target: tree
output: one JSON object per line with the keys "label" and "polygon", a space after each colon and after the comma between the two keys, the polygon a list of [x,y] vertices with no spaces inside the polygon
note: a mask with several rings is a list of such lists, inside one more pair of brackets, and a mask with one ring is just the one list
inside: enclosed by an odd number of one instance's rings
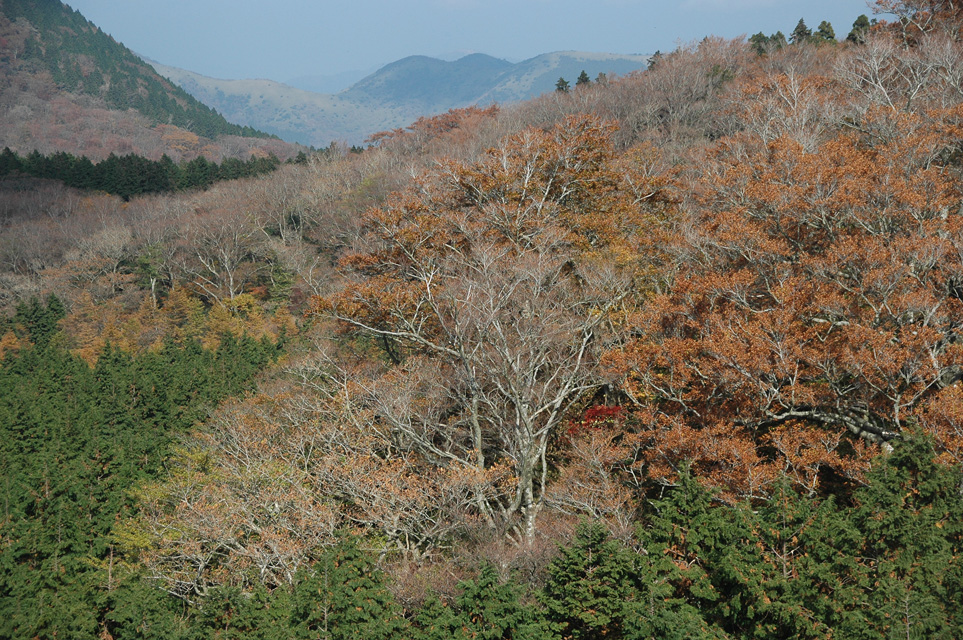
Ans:
{"label": "tree", "polygon": [[585,70],[582,70],[577,79],[576,83],[576,87],[587,86],[592,82]]}
{"label": "tree", "polygon": [[[655,476],[672,482],[683,459],[694,460],[696,472],[708,482],[747,496],[765,495],[766,486],[789,470],[806,484],[828,466],[843,477],[858,477],[874,447],[889,449],[937,393],[957,383],[963,370],[963,353],[956,344],[962,298],[952,285],[963,271],[956,242],[962,222],[954,207],[959,178],[944,171],[938,159],[953,137],[941,122],[931,121],[931,129],[910,116],[886,138],[841,136],[808,150],[785,137],[763,146],[749,143],[731,156],[705,176],[701,215],[680,241],[693,251],[681,264],[670,290],[651,300],[640,326],[639,365],[633,365],[626,389],[639,401],[642,432],[650,434],[645,455]],[[854,162],[873,170],[853,175]],[[829,156],[842,164],[826,164]]]}
{"label": "tree", "polygon": [[640,597],[634,583],[635,576],[633,555],[619,542],[611,538],[604,526],[598,523],[583,522],[579,526],[571,545],[563,548],[550,565],[547,580],[540,598],[546,609],[546,618],[558,626],[562,638],[574,640],[588,640],[624,637],[627,620],[631,615],[632,603]]}
{"label": "tree", "polygon": [[860,582],[871,586],[857,608],[863,617],[854,624],[866,624],[880,634],[891,634],[915,638],[958,637],[963,629],[963,617],[959,613],[958,600],[963,584],[963,566],[958,551],[963,540],[963,497],[960,492],[962,477],[959,468],[936,464],[932,440],[919,433],[910,433],[868,476],[868,485],[856,494],[857,505],[851,517],[860,534],[859,545],[850,551],[859,561]]}
{"label": "tree", "polygon": [[570,86],[569,82],[562,77],[560,77],[556,84],[556,92],[567,93],[569,90]]}
{"label": "tree", "polygon": [[302,571],[294,591],[291,623],[297,638],[320,638],[326,640],[388,640],[407,637],[407,624],[385,583],[384,576],[373,563],[357,546],[357,541],[343,534],[335,546],[321,550],[316,561],[310,568]]}
{"label": "tree", "polygon": [[872,6],[875,14],[893,14],[897,16],[897,21],[889,26],[892,30],[899,33],[905,43],[916,43],[921,35],[930,32],[942,32],[956,40],[960,38],[963,27],[963,7],[953,0],[875,0]]}
{"label": "tree", "polygon": [[870,20],[865,14],[861,14],[854,22],[851,30],[847,36],[847,41],[856,44],[863,44],[870,27]]}
{"label": "tree", "polygon": [[814,36],[815,39],[820,42],[825,42],[836,43],[836,37],[835,32],[831,24],[827,21],[821,21]]}
{"label": "tree", "polygon": [[809,42],[813,36],[811,29],[808,28],[803,18],[800,19],[796,26],[790,35],[789,42],[792,44],[801,44]]}
{"label": "tree", "polygon": [[341,264],[351,279],[344,291],[318,303],[317,309],[339,320],[345,328],[377,338],[393,366],[369,387],[368,406],[404,449],[414,451],[433,468],[471,471],[480,479],[496,472],[505,474],[505,495],[477,494],[474,506],[493,528],[531,540],[548,479],[547,445],[573,403],[602,383],[593,370],[601,346],[611,339],[606,320],[626,303],[645,261],[656,257],[642,248],[648,223],[646,213],[664,205],[662,190],[651,178],[615,163],[606,126],[591,118],[571,118],[547,132],[529,130],[512,137],[471,164],[451,163],[421,178],[418,187],[391,200],[384,208],[368,213],[362,251],[344,257]]}
{"label": "tree", "polygon": [[[138,489],[139,515],[123,529],[122,537],[160,588],[187,601],[200,601],[215,587],[289,587],[295,583],[297,571],[307,564],[313,550],[331,544],[338,521],[336,510],[311,488],[317,483],[304,452],[315,449],[314,424],[296,396],[286,395],[279,398],[259,396],[223,407],[212,419],[205,434],[197,434],[175,453],[168,476]],[[210,392],[217,382],[206,380],[198,384]]]}
{"label": "tree", "polygon": [[259,234],[257,227],[244,210],[234,209],[231,203],[225,203],[213,211],[202,211],[181,231],[182,241],[179,247],[183,270],[191,277],[195,287],[212,301],[232,300],[241,293],[261,266],[253,259]]}
{"label": "tree", "polygon": [[770,42],[770,37],[765,35],[763,32],[758,32],[749,38],[748,41],[753,50],[758,56],[767,53]]}
{"label": "tree", "polygon": [[436,597],[430,597],[416,615],[419,634],[414,636],[420,640],[471,640],[534,640],[554,638],[548,626],[540,620],[533,606],[521,603],[523,595],[519,586],[511,581],[503,582],[494,566],[488,563],[483,563],[476,578],[461,581],[457,586],[461,592],[451,604],[443,603]]}

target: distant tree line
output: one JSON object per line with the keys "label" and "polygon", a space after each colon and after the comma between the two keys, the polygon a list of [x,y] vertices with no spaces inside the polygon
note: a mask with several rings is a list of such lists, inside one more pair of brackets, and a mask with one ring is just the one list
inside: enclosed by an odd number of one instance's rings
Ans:
{"label": "distant tree line", "polygon": [[[800,19],[788,38],[780,31],[768,36],[761,32],[755,34],[749,38],[749,42],[755,52],[761,55],[772,49],[778,49],[789,44],[814,44],[837,43],[837,36],[831,23],[827,21],[820,22],[815,32],[807,26],[804,19]],[[860,15],[855,21],[845,40],[857,45],[863,43],[870,27],[876,24],[876,19],[871,20],[865,15]]]}
{"label": "distant tree line", "polygon": [[200,156],[187,162],[176,163],[165,154],[157,162],[134,154],[119,156],[112,154],[99,163],[94,163],[85,156],[78,157],[66,152],[59,152],[46,156],[35,150],[22,157],[6,147],[0,154],[0,177],[21,173],[40,178],[60,180],[70,187],[93,191],[101,191],[120,196],[125,200],[137,195],[208,187],[215,182],[259,175],[275,170],[281,163],[277,156],[252,157],[246,161],[228,157],[219,164]]}

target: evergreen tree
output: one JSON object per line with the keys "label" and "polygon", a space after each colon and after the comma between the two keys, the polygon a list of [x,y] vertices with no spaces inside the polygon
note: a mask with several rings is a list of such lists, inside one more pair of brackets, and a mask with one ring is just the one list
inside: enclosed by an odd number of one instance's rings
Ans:
{"label": "evergreen tree", "polygon": [[441,600],[434,593],[429,595],[413,617],[412,638],[416,640],[452,640],[461,631],[464,620],[458,611]]}
{"label": "evergreen tree", "polygon": [[589,85],[592,82],[585,70],[583,69],[577,79],[576,83],[576,87],[585,86]]}
{"label": "evergreen tree", "polygon": [[502,583],[495,568],[490,563],[483,563],[476,578],[462,581],[457,585],[461,592],[450,606],[432,594],[414,616],[414,637],[420,640],[548,640],[554,637],[546,623],[540,620],[534,608],[521,602],[522,589],[512,582]]}
{"label": "evergreen tree", "polygon": [[836,34],[830,22],[826,21],[821,21],[814,36],[817,41],[824,42],[836,43]]}
{"label": "evergreen tree", "polygon": [[105,592],[101,600],[101,607],[105,610],[101,631],[97,637],[104,638],[110,637],[116,640],[150,640],[161,638],[168,640],[187,640],[189,636],[188,619],[184,617],[183,603],[169,596],[140,575],[132,574]]}
{"label": "evergreen tree", "polygon": [[762,55],[767,53],[770,42],[770,38],[760,31],[749,38],[748,41],[753,51],[758,55]]}
{"label": "evergreen tree", "polygon": [[562,77],[560,77],[556,84],[556,92],[567,93],[570,88],[569,82]]}
{"label": "evergreen tree", "polygon": [[869,18],[865,14],[861,14],[854,22],[846,40],[854,44],[863,44],[867,34],[871,25]]}
{"label": "evergreen tree", "polygon": [[247,593],[236,587],[220,587],[213,590],[205,599],[191,625],[190,640],[286,640],[291,637],[289,625],[290,603],[285,590],[281,588],[269,593],[263,585],[259,585]]}
{"label": "evergreen tree", "polygon": [[548,569],[548,578],[541,596],[548,620],[557,626],[562,637],[583,640],[622,637],[628,604],[638,600],[638,592],[634,585],[634,565],[632,556],[621,543],[611,538],[604,526],[596,522],[585,522],[578,527],[575,538],[570,546],[563,548]]}
{"label": "evergreen tree", "polygon": [[458,610],[458,629],[453,637],[466,640],[548,640],[552,637],[546,625],[539,623],[532,607],[521,604],[521,589],[511,582],[502,583],[495,568],[484,562],[477,578],[460,582],[459,587],[463,592],[455,599]]}
{"label": "evergreen tree", "polygon": [[711,570],[720,556],[740,542],[741,531],[724,510],[712,508],[712,495],[685,470],[676,486],[661,499],[652,503],[652,511],[645,525],[639,529],[639,540],[648,553],[639,560],[639,573],[647,592],[645,596],[647,618],[639,621],[632,637],[643,637],[658,633],[670,638],[702,637],[707,638],[727,637],[721,625],[728,616],[723,600],[727,595],[718,592],[712,582]]}
{"label": "evergreen tree", "polygon": [[384,577],[359,548],[354,540],[344,534],[335,547],[324,551],[295,587],[291,623],[297,638],[317,638],[325,640],[386,640],[406,637],[407,624],[399,607],[386,587]]}
{"label": "evergreen tree", "polygon": [[647,65],[648,70],[655,69],[661,60],[663,56],[662,52],[660,50],[656,50],[656,51],[650,58]]}
{"label": "evergreen tree", "polygon": [[857,605],[858,616],[843,630],[850,637],[864,637],[963,638],[963,613],[960,606],[960,595],[963,591],[963,473],[958,466],[947,466],[936,463],[932,439],[914,433],[897,444],[892,454],[881,459],[869,474],[867,487],[857,494],[852,520],[860,535],[860,544],[850,552],[858,560],[861,576],[853,576],[865,586]]}
{"label": "evergreen tree", "polygon": [[26,331],[31,342],[40,349],[44,349],[59,330],[59,321],[66,317],[66,310],[63,304],[56,295],[50,294],[46,300],[46,304],[42,303],[38,298],[34,297],[25,303],[20,303],[17,307],[14,319],[14,324],[23,327]]}
{"label": "evergreen tree", "polygon": [[790,35],[789,42],[793,44],[801,44],[809,42],[812,37],[812,31],[807,27],[803,18],[800,19],[796,26]]}
{"label": "evergreen tree", "polygon": [[17,154],[9,149],[9,147],[5,147],[1,153],[0,151],[0,176],[6,176],[18,172],[22,170],[20,158]]}
{"label": "evergreen tree", "polygon": [[[136,358],[107,344],[93,369],[63,348],[63,340],[56,339],[58,319],[65,313],[58,299],[49,297],[45,305],[34,299],[20,307],[15,323],[37,343],[0,362],[0,498],[5,506],[4,518],[0,520],[0,637],[52,637],[93,638],[106,629],[114,637],[178,637],[180,626],[168,617],[170,610],[134,580],[117,587],[120,559],[115,562],[111,531],[131,506],[130,488],[157,474],[174,439],[207,415],[209,408],[224,398],[228,389],[244,389],[258,369],[254,362],[266,362],[275,346],[250,339],[239,341],[220,359],[190,340],[182,346],[169,341],[161,351]],[[135,602],[150,603],[147,610],[139,611]],[[207,384],[216,377],[223,384]],[[208,385],[198,390],[197,381]]]}

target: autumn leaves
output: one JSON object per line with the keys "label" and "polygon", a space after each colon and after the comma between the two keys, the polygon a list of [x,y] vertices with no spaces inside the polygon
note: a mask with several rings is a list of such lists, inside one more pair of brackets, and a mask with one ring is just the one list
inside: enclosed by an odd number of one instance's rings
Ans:
{"label": "autumn leaves", "polygon": [[[362,249],[342,259],[350,284],[316,308],[336,318],[348,334],[378,336],[393,376],[429,378],[423,385],[391,385],[402,412],[376,411],[371,419],[384,423],[397,444],[424,460],[428,470],[508,464],[515,493],[475,503],[495,528],[529,539],[548,492],[556,504],[585,504],[593,516],[621,500],[619,492],[651,482],[673,484],[684,465],[731,499],[768,497],[774,482],[786,477],[803,492],[818,493],[821,482],[859,483],[872,455],[921,423],[941,433],[948,458],[960,455],[959,430],[935,426],[933,398],[949,399],[959,375],[959,270],[958,176],[946,160],[956,147],[955,109],[902,112],[871,104],[847,128],[831,129],[825,116],[807,132],[787,129],[768,139],[750,128],[707,148],[700,168],[645,174],[645,147],[621,156],[610,147],[608,126],[590,117],[573,117],[549,130],[527,130],[503,142],[474,163],[444,163],[366,218]],[[612,434],[575,444],[560,442],[560,427],[600,389],[626,407],[628,416]],[[758,102],[826,104],[837,81],[784,75],[745,94]],[[588,478],[612,489],[611,501],[594,498],[583,487]],[[406,413],[413,405],[435,407],[428,413]],[[564,450],[561,467],[548,461]]]}

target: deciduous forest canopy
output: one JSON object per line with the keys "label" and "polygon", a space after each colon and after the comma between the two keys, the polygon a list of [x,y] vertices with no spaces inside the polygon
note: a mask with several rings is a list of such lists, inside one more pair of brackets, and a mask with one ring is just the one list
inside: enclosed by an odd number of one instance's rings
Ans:
{"label": "deciduous forest canopy", "polygon": [[[332,147],[289,162],[204,153],[195,141],[177,161],[125,155],[104,161],[183,172],[173,191],[170,173],[140,171],[149,184],[128,191],[77,182],[93,164],[70,149],[4,152],[0,199],[0,637],[35,638],[954,638],[963,635],[963,59],[963,12],[946,0],[877,1],[890,20],[855,19],[851,30],[826,23],[735,40],[708,38],[659,55],[645,72],[585,81],[516,106],[458,109],[374,136],[364,151]],[[192,164],[217,167],[217,181],[187,183]],[[173,142],[185,140],[183,128],[163,129]]]}

